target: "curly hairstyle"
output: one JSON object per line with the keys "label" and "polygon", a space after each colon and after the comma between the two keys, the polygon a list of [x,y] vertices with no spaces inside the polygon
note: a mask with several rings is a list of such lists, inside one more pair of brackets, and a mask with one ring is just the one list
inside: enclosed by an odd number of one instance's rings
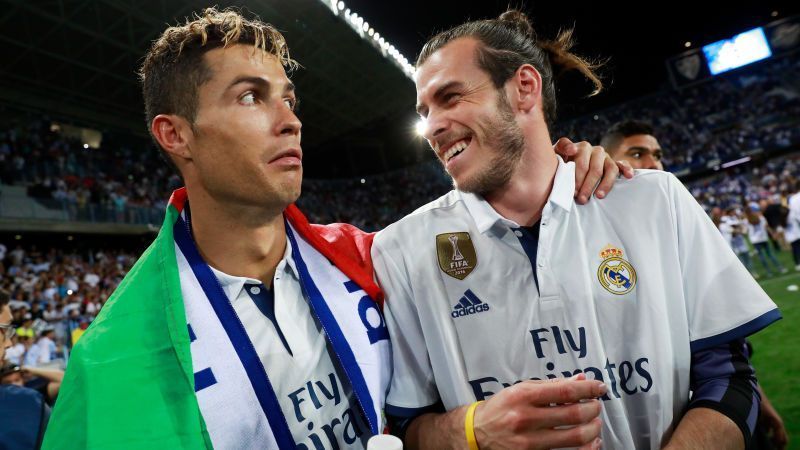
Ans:
{"label": "curly hairstyle", "polygon": [[153,118],[160,114],[175,114],[186,119],[193,125],[197,115],[199,87],[211,78],[212,72],[203,59],[203,55],[212,49],[229,47],[239,43],[253,45],[255,51],[260,50],[277,58],[286,69],[291,70],[299,66],[290,56],[284,36],[273,26],[255,17],[251,19],[245,18],[239,10],[228,8],[220,11],[213,7],[205,9],[201,14],[195,14],[183,24],[169,27],[152,44],[138,73],[142,84],[146,121],[149,131]]}

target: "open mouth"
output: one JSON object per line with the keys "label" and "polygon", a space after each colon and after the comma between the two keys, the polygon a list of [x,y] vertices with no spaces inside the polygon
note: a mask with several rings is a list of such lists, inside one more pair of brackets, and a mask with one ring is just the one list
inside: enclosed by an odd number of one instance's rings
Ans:
{"label": "open mouth", "polygon": [[463,152],[467,148],[471,141],[471,138],[466,138],[456,142],[452,145],[443,153],[442,157],[447,164],[450,160]]}

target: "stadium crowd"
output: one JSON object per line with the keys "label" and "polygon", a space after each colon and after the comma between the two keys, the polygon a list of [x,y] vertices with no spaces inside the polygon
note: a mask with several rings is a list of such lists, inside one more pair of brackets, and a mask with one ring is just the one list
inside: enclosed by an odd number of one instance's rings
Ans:
{"label": "stadium crowd", "polygon": [[[4,244],[0,244],[0,295],[9,295],[12,314],[12,324],[16,329],[12,347],[6,351],[6,361],[11,367],[63,369],[70,348],[97,314],[103,305],[135,261],[134,256],[117,250],[102,250],[83,253],[52,248],[42,252],[35,246],[25,247],[18,245],[9,252]],[[6,367],[2,373],[3,378],[10,369]]]}
{"label": "stadium crowd", "polygon": [[794,55],[765,62],[726,76],[719,76],[707,82],[679,91],[666,91],[634,100],[628,103],[572,120],[557,123],[555,135],[596,142],[611,125],[624,119],[635,119],[651,123],[658,131],[658,139],[665,150],[664,167],[671,172],[694,171],[729,160],[758,149],[772,150],[788,147],[800,141],[800,128],[797,123],[800,112],[800,83],[795,75],[800,69],[800,56]]}

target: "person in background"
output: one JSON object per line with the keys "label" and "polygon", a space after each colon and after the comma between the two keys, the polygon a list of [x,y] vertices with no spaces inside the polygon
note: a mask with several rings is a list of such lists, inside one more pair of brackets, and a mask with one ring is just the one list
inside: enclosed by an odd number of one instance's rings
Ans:
{"label": "person in background", "polygon": [[0,384],[12,384],[23,387],[27,387],[38,391],[45,397],[48,404],[52,406],[54,404],[58,394],[64,374],[64,370],[39,368],[31,367],[23,367],[7,362],[0,370]]}
{"label": "person in background", "polygon": [[[13,384],[0,384],[0,448],[7,450],[27,450],[38,449],[41,445],[51,410],[41,393],[31,389]],[[0,364],[5,364],[5,352],[11,345],[11,339],[15,332],[14,328],[11,323],[11,312],[8,305],[9,297],[7,293],[0,291]]]}
{"label": "person in background", "polygon": [[793,194],[789,196],[788,203],[788,207],[789,211],[787,219],[786,240],[790,244],[794,261],[796,271],[800,271],[800,180],[797,180],[794,185]]}
{"label": "person in background", "polygon": [[729,244],[736,255],[755,279],[759,278],[758,273],[754,271],[750,255],[750,251],[745,238],[747,235],[747,226],[745,221],[739,208],[735,206],[731,206],[725,210],[725,212],[721,217],[717,226],[723,236]]}
{"label": "person in background", "polygon": [[[653,127],[644,122],[629,120],[612,125],[600,141],[613,158],[626,161],[636,169],[664,170],[661,161],[663,152],[655,136]],[[754,272],[745,237],[748,233],[747,221],[741,216],[741,211],[735,207],[731,207],[723,214],[721,208],[715,206],[710,214],[712,220],[737,256],[754,278],[758,278],[758,274]],[[762,387],[758,384],[758,391],[762,399],[760,406],[760,420],[754,431],[753,440],[758,449],[772,448],[768,446],[773,444],[775,449],[782,449],[787,445],[788,439],[783,420],[764,392]],[[747,341],[748,352],[751,358],[753,354],[752,345]]]}
{"label": "person in background", "polygon": [[776,273],[785,273],[789,271],[778,261],[769,245],[769,237],[771,230],[766,219],[762,213],[760,207],[757,203],[751,203],[746,214],[748,229],[748,236],[751,243],[754,247],[768,277],[773,275],[769,265],[771,264]]}

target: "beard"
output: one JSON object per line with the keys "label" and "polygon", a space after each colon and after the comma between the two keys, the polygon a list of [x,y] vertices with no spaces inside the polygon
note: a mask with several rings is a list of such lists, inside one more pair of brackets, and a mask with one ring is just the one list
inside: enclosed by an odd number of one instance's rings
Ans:
{"label": "beard", "polygon": [[486,119],[479,120],[477,127],[478,135],[482,137],[487,149],[494,154],[490,161],[475,174],[459,183],[453,178],[453,187],[461,191],[478,194],[484,196],[505,186],[511,178],[521,158],[525,144],[525,140],[522,130],[516,122],[514,113],[503,90],[499,89],[499,96],[497,106],[498,113]]}

